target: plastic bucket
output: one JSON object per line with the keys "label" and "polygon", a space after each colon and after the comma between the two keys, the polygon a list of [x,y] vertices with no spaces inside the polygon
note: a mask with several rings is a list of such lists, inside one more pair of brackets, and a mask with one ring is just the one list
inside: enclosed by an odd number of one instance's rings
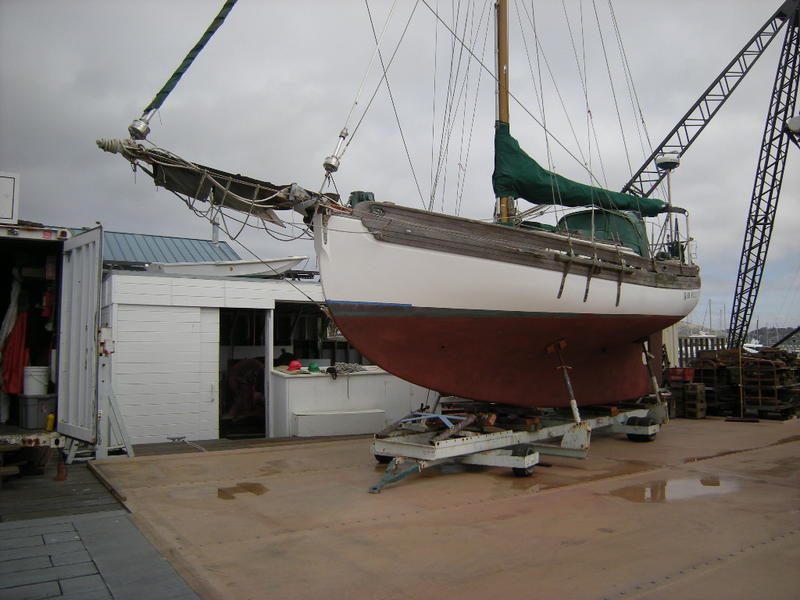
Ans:
{"label": "plastic bucket", "polygon": [[24,368],[23,393],[26,396],[35,396],[47,394],[47,390],[49,377],[49,366],[29,366]]}

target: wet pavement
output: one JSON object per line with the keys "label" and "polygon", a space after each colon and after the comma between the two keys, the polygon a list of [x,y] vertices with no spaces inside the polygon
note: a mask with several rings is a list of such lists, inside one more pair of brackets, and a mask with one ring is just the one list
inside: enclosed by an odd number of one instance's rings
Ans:
{"label": "wet pavement", "polygon": [[546,458],[531,478],[516,478],[506,469],[444,465],[385,488],[380,495],[366,493],[383,472],[368,453],[369,439],[355,439],[303,445],[149,457],[93,465],[124,499],[133,520],[202,598],[480,598],[497,594],[550,598],[800,598],[800,456],[800,421],[745,423],[710,420],[673,420],[651,444],[630,443],[624,436],[594,436],[589,459]]}

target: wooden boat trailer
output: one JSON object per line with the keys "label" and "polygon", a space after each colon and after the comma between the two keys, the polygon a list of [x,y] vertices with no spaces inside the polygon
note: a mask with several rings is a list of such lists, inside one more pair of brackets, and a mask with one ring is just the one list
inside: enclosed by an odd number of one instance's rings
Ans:
{"label": "wooden boat trailer", "polygon": [[[645,402],[620,406],[588,407],[584,418],[553,409],[539,409],[540,415],[503,428],[495,426],[496,411],[520,411],[519,407],[484,404],[481,408],[469,401],[455,398],[441,398],[442,412],[428,412],[424,409],[410,414],[377,434],[370,449],[378,462],[388,463],[384,475],[377,484],[369,488],[369,493],[379,493],[386,485],[397,482],[426,468],[445,462],[512,468],[514,476],[529,477],[542,454],[584,459],[588,454],[591,432],[602,429],[612,433],[626,434],[631,441],[651,442],[668,418],[668,407],[660,398],[652,397]],[[458,410],[459,405],[466,409],[458,414],[448,414],[448,410]],[[471,426],[479,431],[467,430]]]}

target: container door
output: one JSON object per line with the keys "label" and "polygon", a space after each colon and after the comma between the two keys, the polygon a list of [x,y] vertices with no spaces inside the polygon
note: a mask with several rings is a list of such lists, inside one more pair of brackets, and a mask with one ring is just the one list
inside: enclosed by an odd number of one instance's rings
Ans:
{"label": "container door", "polygon": [[97,337],[99,328],[102,267],[102,227],[98,227],[65,241],[62,266],[59,347],[57,428],[58,432],[83,441],[94,443],[96,439],[97,415]]}

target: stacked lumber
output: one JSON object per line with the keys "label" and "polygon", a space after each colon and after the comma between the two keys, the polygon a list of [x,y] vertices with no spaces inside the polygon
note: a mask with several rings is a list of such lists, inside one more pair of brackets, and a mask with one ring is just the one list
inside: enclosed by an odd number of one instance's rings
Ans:
{"label": "stacked lumber", "polygon": [[701,419],[706,417],[707,411],[707,399],[705,387],[704,383],[687,383],[682,387],[682,391],[679,410],[682,410],[682,415],[686,418]]}
{"label": "stacked lumber", "polygon": [[691,387],[696,376],[696,372],[694,368],[678,368],[675,367],[667,369],[665,378],[670,391],[670,417],[686,418],[685,403],[687,386]]}
{"label": "stacked lumber", "polygon": [[693,362],[695,383],[703,383],[706,387],[707,413],[738,417],[753,416],[761,418],[787,418],[800,410],[800,360],[796,354],[775,348],[764,348],[755,353],[746,353],[740,349],[699,351]]}

